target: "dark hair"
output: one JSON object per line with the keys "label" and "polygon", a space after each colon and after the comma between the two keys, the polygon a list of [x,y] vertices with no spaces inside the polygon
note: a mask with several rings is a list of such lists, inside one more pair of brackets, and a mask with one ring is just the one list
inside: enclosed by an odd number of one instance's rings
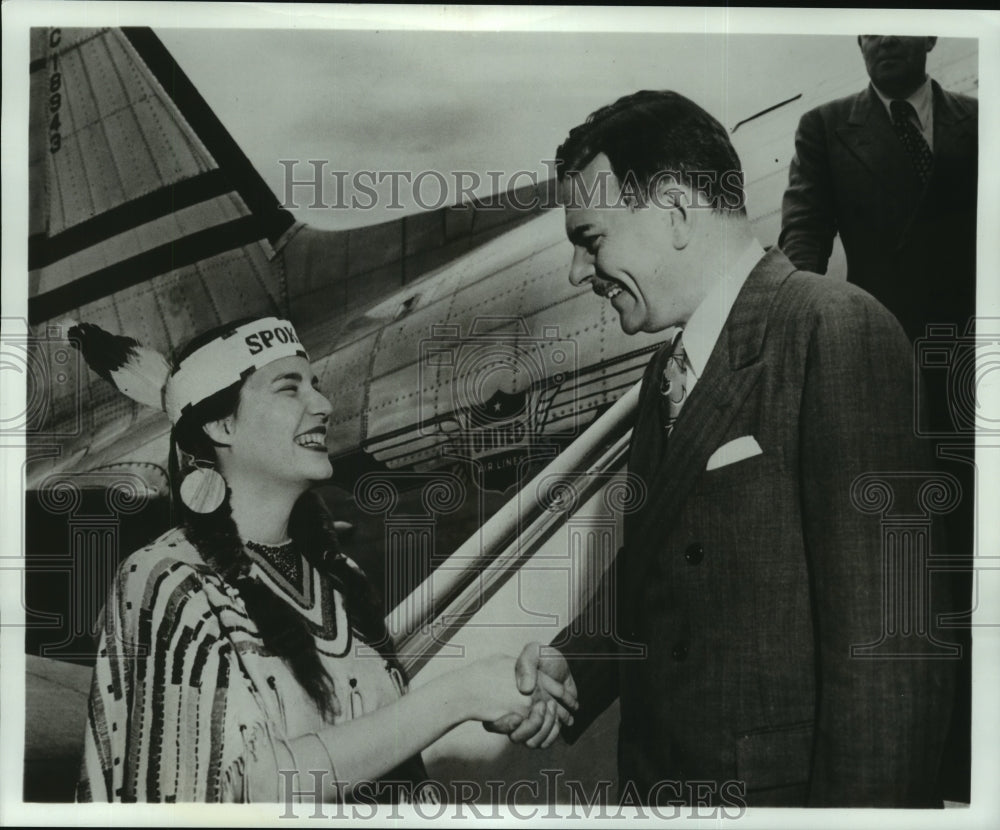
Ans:
{"label": "dark hair", "polygon": [[[179,497],[181,474],[176,448],[202,461],[217,463],[216,446],[203,429],[205,424],[237,413],[244,378],[187,409],[172,430],[170,473],[174,509],[188,539],[225,582],[239,590],[248,614],[256,626],[266,649],[283,660],[326,719],[331,722],[340,710],[331,679],[321,663],[308,624],[289,604],[263,584],[248,575],[251,563],[232,517],[229,487],[222,505],[210,514],[199,514],[189,509]],[[350,625],[363,641],[374,647],[406,679],[386,629],[381,603],[368,579],[341,554],[331,518],[318,496],[308,493],[297,501],[289,521],[289,534],[310,565],[330,576],[342,593]],[[255,318],[249,318],[208,331],[192,340],[175,355],[175,366],[194,351],[223,334]]]}
{"label": "dark hair", "polygon": [[744,178],[740,161],[723,126],[694,102],[675,92],[643,90],[622,98],[590,114],[584,123],[572,129],[556,152],[556,172],[560,181],[583,170],[598,154],[605,153],[623,190],[631,193],[641,202],[652,197],[651,184],[666,175],[688,186],[701,197],[700,204],[719,213],[745,216]]}

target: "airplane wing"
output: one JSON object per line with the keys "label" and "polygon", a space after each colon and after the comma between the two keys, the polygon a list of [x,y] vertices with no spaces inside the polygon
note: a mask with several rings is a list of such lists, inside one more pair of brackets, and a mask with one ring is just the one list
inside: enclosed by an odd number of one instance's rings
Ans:
{"label": "airplane wing", "polygon": [[598,411],[608,406],[641,376],[650,351],[662,340],[662,336],[625,337],[612,311],[587,292],[583,294],[564,279],[567,251],[559,212],[550,211],[495,240],[366,312],[367,329],[360,324],[357,339],[340,345],[319,364],[331,373],[341,373],[343,361],[358,357],[356,381],[364,396],[364,420],[351,418],[360,408],[347,389],[335,404],[334,428],[351,430],[333,439],[338,444],[358,447],[389,469],[430,469],[448,459],[478,462],[488,473],[514,454],[537,451],[554,437],[575,438]]}

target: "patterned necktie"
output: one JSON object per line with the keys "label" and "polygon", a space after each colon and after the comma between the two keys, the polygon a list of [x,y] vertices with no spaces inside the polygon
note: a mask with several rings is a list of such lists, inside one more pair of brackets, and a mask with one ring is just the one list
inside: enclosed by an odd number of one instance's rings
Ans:
{"label": "patterned necktie", "polygon": [[931,175],[933,164],[933,155],[925,139],[911,120],[911,116],[915,118],[915,110],[908,101],[894,100],[890,102],[893,126],[907,152],[922,183],[926,183]]}
{"label": "patterned necktie", "polygon": [[673,348],[666,360],[660,379],[660,389],[661,419],[666,435],[670,435],[682,407],[685,401],[687,392],[686,387],[687,360],[682,340],[682,331],[679,331],[674,340]]}

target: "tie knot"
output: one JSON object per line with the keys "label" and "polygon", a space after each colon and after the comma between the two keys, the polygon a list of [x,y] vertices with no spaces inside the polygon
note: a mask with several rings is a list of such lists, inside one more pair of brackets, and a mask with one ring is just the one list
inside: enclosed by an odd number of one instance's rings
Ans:
{"label": "tie knot", "polygon": [[673,342],[672,355],[680,361],[682,362],[686,358],[686,354],[682,338],[683,336],[683,330],[679,330]]}
{"label": "tie knot", "polygon": [[686,356],[680,333],[674,339],[671,348],[665,350],[660,377],[660,392],[664,397],[672,398],[675,404],[681,400],[685,390],[687,365]]}
{"label": "tie knot", "polygon": [[915,116],[915,110],[909,102],[904,100],[892,100],[890,103],[890,110],[894,121],[908,121],[913,116]]}
{"label": "tie knot", "polygon": [[665,362],[662,368],[660,379],[660,407],[661,423],[669,437],[679,415],[687,394],[686,361],[686,355],[679,331],[672,344],[672,348],[665,351]]}

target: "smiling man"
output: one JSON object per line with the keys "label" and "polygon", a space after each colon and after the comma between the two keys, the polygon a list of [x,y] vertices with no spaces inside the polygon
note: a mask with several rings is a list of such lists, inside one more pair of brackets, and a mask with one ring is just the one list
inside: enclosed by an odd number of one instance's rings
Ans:
{"label": "smiling man", "polygon": [[[546,647],[528,645],[517,662],[519,686],[546,701],[555,681],[578,691],[579,709],[563,735],[572,741],[616,698],[620,698],[619,763],[621,797],[651,803],[740,803],[781,806],[931,806],[940,803],[935,785],[951,689],[950,663],[929,659],[921,637],[897,638],[888,650],[873,649],[891,624],[883,597],[884,559],[882,519],[858,500],[856,481],[865,474],[892,473],[895,496],[933,475],[912,430],[912,359],[906,337],[890,313],[860,288],[800,272],[778,249],[763,253],[742,207],[740,163],[723,127],[694,103],[674,92],[642,92],[622,99],[592,114],[558,149],[557,161],[567,233],[574,247],[569,279],[612,305],[625,332],[663,332],[666,339],[645,373],[629,457],[629,470],[647,484],[646,504],[625,519],[625,544],[593,606]],[[529,719],[496,724],[516,741],[535,746],[551,741],[560,723],[538,707]],[[910,580],[925,577],[914,557],[892,572]],[[645,657],[629,659],[622,643],[642,645]],[[916,610],[921,630],[933,624],[928,607]],[[614,621],[595,633],[594,620]]]}

